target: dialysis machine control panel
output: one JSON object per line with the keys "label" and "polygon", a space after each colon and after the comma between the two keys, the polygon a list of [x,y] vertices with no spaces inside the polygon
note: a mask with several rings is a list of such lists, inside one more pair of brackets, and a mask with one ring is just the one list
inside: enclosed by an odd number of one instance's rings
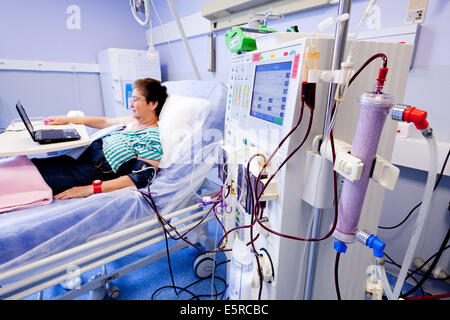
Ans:
{"label": "dialysis machine control panel", "polygon": [[[293,46],[237,56],[232,59],[231,71],[229,81],[225,128],[225,144],[244,149],[248,148],[251,140],[256,147],[270,150],[274,143],[278,144],[274,136],[269,141],[258,134],[264,133],[276,134],[280,137],[285,131],[291,127],[294,113],[299,97],[301,65],[305,43],[304,41]],[[270,145],[265,145],[268,141]]]}

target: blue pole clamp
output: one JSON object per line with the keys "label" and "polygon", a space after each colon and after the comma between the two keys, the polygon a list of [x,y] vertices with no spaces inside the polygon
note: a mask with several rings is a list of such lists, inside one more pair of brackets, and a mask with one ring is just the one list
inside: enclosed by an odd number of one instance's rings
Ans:
{"label": "blue pole clamp", "polygon": [[334,244],[334,248],[337,252],[341,253],[345,253],[347,249],[347,245],[344,242],[340,241],[335,241]]}
{"label": "blue pole clamp", "polygon": [[386,245],[386,244],[377,237],[373,235],[371,235],[367,240],[366,244],[368,247],[373,249],[374,255],[376,257],[380,257],[380,258],[384,256],[384,249]]}

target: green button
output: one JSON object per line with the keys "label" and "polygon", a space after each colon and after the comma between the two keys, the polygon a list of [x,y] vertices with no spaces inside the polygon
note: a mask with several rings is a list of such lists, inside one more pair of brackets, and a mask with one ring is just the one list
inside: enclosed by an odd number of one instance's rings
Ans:
{"label": "green button", "polygon": [[282,125],[283,121],[283,119],[281,118],[275,118],[274,121],[274,123],[281,125]]}

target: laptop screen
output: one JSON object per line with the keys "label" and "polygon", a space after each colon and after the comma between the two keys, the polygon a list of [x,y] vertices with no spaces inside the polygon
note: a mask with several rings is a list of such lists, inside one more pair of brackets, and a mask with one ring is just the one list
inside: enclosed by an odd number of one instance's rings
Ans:
{"label": "laptop screen", "polygon": [[34,129],[31,122],[28,117],[20,101],[21,100],[19,100],[16,105],[16,108],[26,127],[33,139],[35,139],[35,136]]}

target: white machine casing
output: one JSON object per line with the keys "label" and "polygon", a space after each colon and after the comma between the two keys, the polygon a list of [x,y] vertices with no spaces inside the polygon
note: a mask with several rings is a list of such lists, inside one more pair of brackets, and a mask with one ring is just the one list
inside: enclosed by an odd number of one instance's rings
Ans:
{"label": "white machine casing", "polygon": [[100,77],[103,97],[105,116],[111,117],[126,116],[131,115],[129,107],[132,93],[132,84],[136,79],[151,78],[161,81],[160,59],[157,51],[154,59],[150,60],[148,59],[146,50],[123,49],[115,48],[108,48],[98,53],[98,60],[100,68]]}
{"label": "white machine casing", "polygon": [[[226,111],[224,147],[224,184],[231,187],[230,195],[226,200],[233,209],[233,213],[223,217],[226,229],[250,224],[250,216],[245,209],[244,179],[248,160],[254,154],[261,153],[268,157],[283,138],[297,122],[299,116],[303,59],[305,49],[311,40],[310,35],[299,34],[298,39],[278,44],[274,47],[233,56],[231,61]],[[314,119],[309,136],[304,145],[275,176],[271,192],[275,191],[279,194],[268,198],[263,216],[268,218],[266,225],[275,231],[307,239],[314,208],[302,199],[304,184],[307,172],[307,151],[311,151],[314,138],[323,134],[323,129],[329,84],[317,83]],[[273,280],[263,283],[262,299],[303,299],[307,261],[307,254],[308,242],[286,239],[265,231],[256,224],[254,235],[261,233],[255,243],[256,250],[266,249],[274,266]],[[254,94],[256,66],[284,62],[293,62],[288,80],[284,114],[279,124],[256,117],[251,115],[252,100],[258,97]],[[353,61],[358,69],[372,55],[381,52],[387,55],[389,71],[384,92],[394,95],[399,103],[403,100],[412,51],[412,45],[403,44],[359,41],[356,45]],[[345,102],[341,105],[333,132],[335,138],[351,144],[359,112],[358,96],[363,92],[373,90],[379,70],[382,65],[381,60],[372,62],[356,79],[346,93]],[[367,266],[373,264],[371,250],[356,244],[351,246],[341,260],[340,271],[341,294],[344,299],[363,299]],[[336,299],[333,272],[336,252],[333,247],[334,238],[330,237],[319,243],[312,299]],[[376,232],[381,212],[385,189],[371,180],[364,203],[360,226]],[[309,111],[305,106],[302,122],[273,158],[269,166],[269,176],[288,155],[299,145],[305,134],[310,116]],[[377,153],[385,159],[391,159],[397,123],[387,118]],[[330,34],[317,37],[316,43],[320,51],[319,69],[326,70],[331,68],[334,39]],[[323,211],[319,237],[327,234],[332,225],[335,208],[331,205]],[[228,237],[227,243],[231,249],[234,237],[239,236],[240,240],[250,241],[248,229],[240,229]],[[252,161],[251,172],[259,173],[260,157]],[[276,81],[268,77],[266,90],[270,92],[270,82]],[[253,288],[253,298],[257,298],[258,288]],[[261,91],[261,83],[257,82],[257,90]]]}

